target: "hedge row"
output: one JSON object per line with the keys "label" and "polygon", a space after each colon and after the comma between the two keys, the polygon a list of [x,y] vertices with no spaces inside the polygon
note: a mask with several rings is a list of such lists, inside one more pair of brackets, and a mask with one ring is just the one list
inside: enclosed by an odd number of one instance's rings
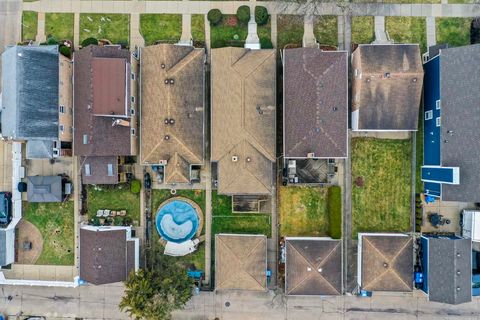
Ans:
{"label": "hedge row", "polygon": [[329,232],[330,236],[334,239],[340,239],[342,236],[342,205],[341,188],[338,186],[333,186],[329,188],[327,198],[327,202],[329,218]]}

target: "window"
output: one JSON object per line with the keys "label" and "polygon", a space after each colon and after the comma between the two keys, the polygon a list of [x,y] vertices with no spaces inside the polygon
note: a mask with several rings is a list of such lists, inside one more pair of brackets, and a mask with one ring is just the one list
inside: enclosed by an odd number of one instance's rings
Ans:
{"label": "window", "polygon": [[108,172],[108,176],[113,176],[113,166],[112,164],[108,164],[107,167]]}
{"label": "window", "polygon": [[134,116],[135,114],[135,109],[133,108],[131,108],[131,115]]}
{"label": "window", "polygon": [[431,110],[429,110],[425,112],[425,120],[431,120],[433,117],[433,111]]}
{"label": "window", "polygon": [[85,164],[85,175],[87,176],[91,176],[91,173],[90,164]]}
{"label": "window", "polygon": [[436,126],[439,127],[441,126],[441,117],[437,117],[436,120]]}
{"label": "window", "polygon": [[63,114],[65,113],[65,107],[62,105],[60,105],[59,108],[59,112]]}
{"label": "window", "polygon": [[135,128],[131,128],[131,135],[135,135]]}
{"label": "window", "polygon": [[60,130],[63,135],[64,129],[64,125],[62,124],[60,124],[59,127]]}
{"label": "window", "polygon": [[441,104],[440,100],[436,100],[436,110],[440,110],[441,108]]}
{"label": "window", "polygon": [[88,144],[88,136],[89,135],[85,134],[83,136],[83,144]]}
{"label": "window", "polygon": [[131,73],[131,79],[134,80],[135,80],[135,74],[133,73]]}
{"label": "window", "polygon": [[135,103],[135,97],[133,96],[131,96],[131,102],[134,103]]}

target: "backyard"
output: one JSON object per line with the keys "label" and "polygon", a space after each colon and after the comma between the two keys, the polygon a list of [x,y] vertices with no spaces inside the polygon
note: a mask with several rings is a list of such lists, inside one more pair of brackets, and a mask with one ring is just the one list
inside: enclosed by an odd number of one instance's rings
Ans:
{"label": "backyard", "polygon": [[373,42],[375,38],[374,29],[374,17],[370,16],[353,16],[351,23],[351,31],[352,43],[361,44],[367,44]]}
{"label": "backyard", "polygon": [[437,44],[448,44],[451,46],[461,46],[470,44],[470,26],[472,19],[468,18],[436,18],[436,26]]}
{"label": "backyard", "polygon": [[425,18],[417,17],[385,17],[386,30],[391,38],[397,43],[416,43],[420,44],[421,53],[426,52],[426,22]]}
{"label": "backyard", "polygon": [[80,42],[89,37],[93,37],[99,39],[107,39],[116,44],[128,44],[129,40],[129,14],[99,14],[89,13],[80,15]]}
{"label": "backyard", "polygon": [[212,192],[212,238],[218,233],[228,233],[251,234],[263,234],[270,238],[271,234],[271,218],[270,214],[258,213],[232,213],[232,200],[231,196],[219,195],[215,192]]}
{"label": "backyard", "polygon": [[410,140],[394,140],[367,138],[352,138],[352,153],[352,215],[353,219],[352,234],[355,239],[358,232],[406,232],[410,230],[411,204],[411,166],[412,146]]}
{"label": "backyard", "polygon": [[155,43],[157,41],[174,42],[174,43],[179,41],[181,36],[182,26],[182,16],[179,14],[142,14],[140,17],[140,31],[145,41],[146,45],[150,45]]}
{"label": "backyard", "polygon": [[134,226],[140,225],[140,198],[139,194],[131,193],[129,184],[120,184],[115,186],[105,185],[89,185],[87,188],[87,200],[88,216],[90,221],[96,221],[95,217],[98,210],[108,210],[117,211],[126,210],[126,217],[116,217],[114,220],[114,224],[119,225],[123,224],[125,220],[129,220]]}
{"label": "backyard", "polygon": [[45,13],[45,33],[47,37],[51,36],[58,40],[69,40],[73,41],[74,25],[74,14],[70,13]]}
{"label": "backyard", "polygon": [[30,40],[35,40],[36,35],[37,31],[37,25],[38,21],[37,16],[37,12],[29,11],[24,11],[22,15],[22,39],[23,41]]}
{"label": "backyard", "polygon": [[[152,190],[152,217],[155,222],[155,216],[160,205],[166,200],[175,197],[185,197],[197,203],[202,210],[205,220],[205,192],[202,190],[177,190],[177,194],[173,195],[171,194],[170,190],[166,189],[158,190]],[[176,261],[184,268],[190,268],[193,264],[197,270],[204,270],[205,262],[205,243],[202,241],[195,252],[182,257],[176,257]],[[152,225],[152,245],[159,246],[159,250],[163,252],[163,247],[159,241],[160,238],[154,222]],[[201,234],[205,234],[205,226],[203,226]]]}
{"label": "backyard", "polygon": [[325,45],[337,47],[338,45],[338,33],[337,16],[320,16],[316,18],[314,26],[314,34],[318,43],[319,41],[320,45]]}
{"label": "backyard", "polygon": [[304,29],[304,20],[303,16],[291,15],[279,15],[277,19],[277,45],[278,49],[282,50],[286,45],[290,45],[300,47],[302,46],[303,35]]}
{"label": "backyard", "polygon": [[[33,224],[39,231],[43,238],[43,249],[36,263],[40,265],[74,265],[74,201],[68,201],[64,203],[33,203],[23,202],[23,219]],[[33,246],[37,245],[33,242]]]}

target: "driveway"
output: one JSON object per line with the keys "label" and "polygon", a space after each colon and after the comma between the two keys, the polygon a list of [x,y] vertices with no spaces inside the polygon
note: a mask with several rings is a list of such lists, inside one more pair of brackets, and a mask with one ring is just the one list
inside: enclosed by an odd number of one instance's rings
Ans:
{"label": "driveway", "polygon": [[[5,46],[13,45],[21,41],[21,24],[22,0],[1,0],[0,3],[0,54],[3,53]],[[0,64],[0,77],[1,75],[1,63]],[[0,91],[1,89],[1,82],[0,84]]]}

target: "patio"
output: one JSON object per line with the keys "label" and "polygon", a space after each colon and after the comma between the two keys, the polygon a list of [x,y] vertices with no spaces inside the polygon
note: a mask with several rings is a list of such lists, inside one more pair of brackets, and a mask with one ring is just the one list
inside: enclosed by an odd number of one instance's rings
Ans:
{"label": "patio", "polygon": [[39,229],[33,224],[25,220],[21,220],[17,226],[16,239],[16,257],[15,261],[19,264],[35,264],[42,252],[43,248],[43,238],[41,233]]}
{"label": "patio", "polygon": [[[458,235],[461,233],[460,222],[460,214],[464,209],[471,208],[475,208],[475,204],[473,203],[451,202],[438,200],[433,203],[426,204],[425,202],[422,202],[423,206],[423,222],[421,230],[423,233],[428,232],[453,232]],[[442,216],[442,219],[446,219],[451,220],[449,224],[445,223],[436,227],[432,226],[428,219],[428,215],[431,213],[437,213]]]}

